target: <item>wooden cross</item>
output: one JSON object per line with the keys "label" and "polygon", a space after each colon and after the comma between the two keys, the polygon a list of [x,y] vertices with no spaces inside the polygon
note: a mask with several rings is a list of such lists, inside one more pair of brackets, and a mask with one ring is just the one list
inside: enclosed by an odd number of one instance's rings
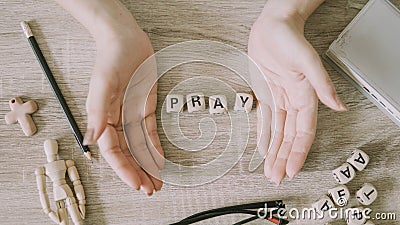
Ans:
{"label": "wooden cross", "polygon": [[20,98],[17,97],[10,99],[9,104],[11,111],[6,114],[5,119],[7,124],[12,124],[18,122],[19,122],[20,125],[23,131],[26,136],[32,136],[37,130],[35,125],[32,119],[30,114],[31,114],[37,111],[37,104],[33,101],[29,101],[25,103],[20,99]]}

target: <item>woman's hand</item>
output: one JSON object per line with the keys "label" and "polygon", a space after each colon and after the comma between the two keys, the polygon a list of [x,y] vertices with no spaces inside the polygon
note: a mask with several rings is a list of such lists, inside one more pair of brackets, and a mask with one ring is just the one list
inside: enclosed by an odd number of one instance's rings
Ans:
{"label": "woman's hand", "polygon": [[[131,14],[119,1],[111,0],[96,0],[92,1],[80,0],[56,0],[90,31],[96,42],[97,52],[96,61],[90,83],[86,105],[88,118],[88,125],[83,144],[98,144],[102,155],[121,179],[130,186],[136,189],[142,188],[149,196],[156,190],[161,190],[162,183],[159,172],[163,165],[163,153],[157,132],[155,112],[157,100],[156,86],[152,88],[149,96],[139,90],[145,89],[149,86],[144,79],[132,88],[138,91],[131,103],[134,109],[130,111],[135,119],[129,122],[134,125],[131,150],[135,156],[134,159],[128,148],[122,128],[121,110],[125,91],[131,77],[136,70],[147,58],[153,54],[153,48],[147,35],[142,31]],[[147,100],[147,106],[144,114],[139,105],[144,105]],[[157,76],[156,70],[152,70],[151,76]]]}
{"label": "woman's hand", "polygon": [[[264,170],[265,176],[278,185],[286,175],[291,179],[300,171],[304,163],[315,136],[317,120],[318,98],[327,106],[338,111],[345,111],[347,108],[337,95],[334,87],[317,53],[304,36],[304,26],[306,18],[315,10],[322,1],[311,0],[305,1],[269,0],[261,15],[253,26],[250,34],[248,48],[249,55],[257,64],[264,74],[264,81],[270,85],[275,101],[275,109],[270,109],[269,103],[262,98],[258,98],[258,110],[272,110],[275,115],[275,135],[272,141],[272,145],[268,152],[268,142],[262,140],[267,138],[264,134],[269,134],[270,127],[263,126],[263,130],[258,130],[259,148],[262,154],[266,155]],[[258,114],[259,123],[270,118]]]}

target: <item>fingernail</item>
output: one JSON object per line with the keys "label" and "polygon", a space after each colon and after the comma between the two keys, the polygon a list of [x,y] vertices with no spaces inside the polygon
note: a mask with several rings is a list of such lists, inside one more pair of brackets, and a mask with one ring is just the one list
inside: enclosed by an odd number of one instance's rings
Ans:
{"label": "fingernail", "polygon": [[336,95],[336,100],[338,107],[340,110],[341,111],[348,111],[348,108],[344,102],[340,99],[338,95]]}
{"label": "fingernail", "polygon": [[84,145],[90,145],[94,144],[93,141],[94,143],[93,137],[94,133],[94,129],[92,128],[88,128],[84,137],[83,144]]}
{"label": "fingernail", "polygon": [[293,175],[287,174],[289,180],[292,181],[297,174],[291,174]]}
{"label": "fingernail", "polygon": [[152,192],[146,192],[147,196],[148,197],[152,197],[154,193],[154,191],[150,191]]}
{"label": "fingernail", "polygon": [[277,188],[280,184],[282,182],[280,181],[276,181],[272,179],[270,179],[270,182],[274,183]]}
{"label": "fingernail", "polygon": [[140,186],[140,191],[144,192],[147,196],[147,197],[151,197],[153,194],[153,192],[147,192],[143,186]]}
{"label": "fingernail", "polygon": [[346,104],[342,102],[340,102],[339,105],[340,111],[348,111],[348,108]]}
{"label": "fingernail", "polygon": [[271,172],[272,168],[268,168],[270,167],[266,168],[264,171],[264,174],[266,178],[271,179]]}
{"label": "fingernail", "polygon": [[132,183],[128,185],[132,186],[136,191],[137,191],[141,190],[141,186],[134,183]]}

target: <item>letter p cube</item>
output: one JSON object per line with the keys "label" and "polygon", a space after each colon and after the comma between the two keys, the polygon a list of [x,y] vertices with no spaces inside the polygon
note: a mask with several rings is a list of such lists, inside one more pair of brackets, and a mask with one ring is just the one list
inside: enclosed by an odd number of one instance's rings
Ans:
{"label": "letter p cube", "polygon": [[182,112],[184,104],[184,96],[182,95],[167,95],[166,100],[166,108],[167,113],[176,112]]}

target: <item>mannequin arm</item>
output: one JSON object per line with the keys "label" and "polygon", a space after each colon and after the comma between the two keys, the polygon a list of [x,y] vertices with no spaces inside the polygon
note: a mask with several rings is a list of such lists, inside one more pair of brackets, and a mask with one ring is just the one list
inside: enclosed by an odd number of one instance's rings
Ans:
{"label": "mannequin arm", "polygon": [[82,219],[84,219],[85,215],[85,205],[86,203],[84,190],[80,180],[79,174],[75,165],[74,161],[70,160],[67,160],[66,162],[68,175],[70,179],[73,184],[75,193],[79,203],[79,208],[81,215]]}
{"label": "mannequin arm", "polygon": [[56,223],[59,224],[60,222],[59,218],[57,214],[57,213],[50,209],[50,205],[48,195],[46,191],[46,182],[45,169],[44,167],[40,167],[35,170],[36,179],[37,183],[37,188],[39,192],[40,200],[42,207],[43,211]]}

